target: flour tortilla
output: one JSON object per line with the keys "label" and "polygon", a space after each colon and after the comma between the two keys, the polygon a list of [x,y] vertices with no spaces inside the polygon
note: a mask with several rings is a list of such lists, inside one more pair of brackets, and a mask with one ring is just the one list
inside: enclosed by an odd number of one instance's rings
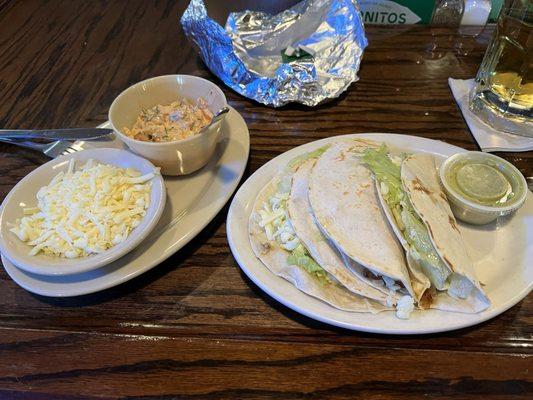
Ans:
{"label": "flour tortilla", "polygon": [[381,193],[378,181],[375,179],[375,188],[383,211],[393,231],[404,249],[406,253],[406,259],[412,288],[415,295],[414,297],[420,308],[424,309],[429,308],[429,304],[432,300],[428,298],[422,299],[422,298],[431,285],[429,278],[423,273],[418,263],[411,254],[410,248],[399,228],[396,224],[393,216]]}
{"label": "flour tortilla", "polygon": [[387,295],[387,296],[392,304],[396,304],[400,297],[403,295],[388,288],[387,288],[383,280],[380,276],[374,274],[372,271],[358,263],[349,257],[339,249],[337,248],[345,264],[351,272],[355,275],[364,283]]}
{"label": "flour tortilla", "polygon": [[405,159],[402,164],[401,175],[403,186],[415,210],[427,227],[431,241],[445,265],[454,273],[466,278],[472,284],[473,289],[467,299],[456,299],[443,292],[439,293],[431,307],[449,311],[468,312],[479,312],[489,307],[490,303],[477,278],[472,262],[469,257],[457,224],[446,197],[440,185],[434,158],[431,154],[420,153],[412,155]]}
{"label": "flour tortilla", "polygon": [[[309,202],[308,195],[309,176],[317,159],[310,159],[299,166],[294,174],[288,205],[288,212],[291,223],[298,237],[308,250],[313,259],[326,271],[336,278],[342,285],[352,292],[375,300],[386,305],[389,297],[387,293],[370,285],[351,271],[346,264],[340,252],[322,233],[316,222]],[[353,261],[346,260],[353,269]]]}
{"label": "flour tortilla", "polygon": [[308,272],[300,266],[289,264],[288,260],[289,252],[279,246],[277,242],[268,240],[264,231],[259,225],[259,217],[258,212],[266,201],[276,192],[280,178],[278,177],[272,180],[259,194],[255,202],[249,222],[249,235],[252,248],[255,254],[272,273],[285,279],[303,292],[341,310],[353,312],[366,312],[375,313],[388,309],[382,305],[372,300],[355,294],[349,291],[336,282],[334,278],[329,282],[320,279],[314,274]]}
{"label": "flour tortilla", "polygon": [[316,162],[312,170],[309,181],[309,200],[316,220],[323,232],[338,248],[350,258],[368,269],[380,275],[388,277],[402,283],[412,296],[416,297],[411,285],[404,253],[382,211],[370,172],[353,152],[358,143],[347,143],[341,142],[328,149]]}

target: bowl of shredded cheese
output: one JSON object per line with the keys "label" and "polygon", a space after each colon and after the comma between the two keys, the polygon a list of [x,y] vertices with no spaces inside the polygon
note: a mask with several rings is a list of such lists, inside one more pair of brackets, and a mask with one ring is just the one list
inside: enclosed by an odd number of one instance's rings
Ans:
{"label": "bowl of shredded cheese", "polygon": [[78,152],[57,158],[39,167],[20,181],[5,198],[0,209],[0,251],[19,268],[29,272],[44,275],[70,275],[88,271],[108,264],[121,257],[140,244],[154,228],[162,215],[166,199],[165,186],[158,168],[148,161],[125,150],[102,148]]}
{"label": "bowl of shredded cheese", "polygon": [[161,173],[167,175],[182,175],[191,173],[205,166],[213,154],[220,139],[223,120],[219,120],[211,124],[213,115],[227,105],[226,99],[221,89],[211,82],[203,78],[187,75],[167,75],[148,79],[133,85],[122,92],[113,102],[109,111],[109,119],[118,137],[133,151],[149,160],[161,169]]}

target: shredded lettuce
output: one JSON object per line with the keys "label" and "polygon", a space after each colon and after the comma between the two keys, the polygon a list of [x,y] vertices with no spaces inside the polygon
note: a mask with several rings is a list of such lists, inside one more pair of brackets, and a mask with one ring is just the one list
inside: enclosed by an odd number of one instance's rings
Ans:
{"label": "shredded lettuce", "polygon": [[290,193],[292,182],[291,175],[283,175],[280,179],[277,186],[278,193],[283,194],[288,193],[286,194]]}
{"label": "shredded lettuce", "polygon": [[401,182],[401,166],[394,162],[389,156],[387,146],[383,145],[378,149],[369,148],[364,151],[362,159],[372,171],[380,184],[382,191],[386,193],[387,204],[391,206],[391,209],[397,206],[406,197]]}
{"label": "shredded lettuce", "polygon": [[312,259],[307,250],[302,244],[299,244],[292,252],[288,257],[289,264],[297,265],[303,268],[308,272],[315,275],[319,278],[323,279],[327,279],[327,274],[325,270]]}
{"label": "shredded lettuce", "polygon": [[[286,172],[296,169],[300,165],[306,161],[312,158],[318,158],[331,146],[327,145],[296,157],[290,161],[285,169]],[[289,193],[291,189],[292,182],[292,178],[290,173],[284,173],[280,179],[277,186],[278,193]]]}
{"label": "shredded lettuce", "polygon": [[404,238],[410,247],[411,253],[419,262],[424,273],[435,287],[439,290],[446,290],[449,284],[450,271],[440,258],[431,241],[426,227],[416,212],[403,188],[401,180],[401,162],[405,155],[396,160],[390,155],[386,146],[382,145],[379,149],[367,148],[361,158],[374,174],[379,185],[382,196],[390,210],[393,217]]}
{"label": "shredded lettuce", "polygon": [[297,236],[291,223],[288,217],[287,208],[287,203],[292,182],[290,174],[282,177],[278,183],[278,191],[267,200],[259,212],[259,225],[265,230],[268,240],[274,240],[278,243],[280,247],[289,252],[288,259],[289,264],[295,265],[305,269],[308,273],[316,275],[322,283],[330,282],[327,272],[323,269],[315,262]]}
{"label": "shredded lettuce", "polygon": [[420,261],[420,266],[423,272],[430,280],[435,287],[439,290],[445,290],[447,287],[447,280],[450,274],[449,270],[439,257],[430,239],[427,228],[416,214],[414,214],[414,210],[403,209],[401,213],[401,217],[405,227],[402,233],[406,240],[413,248],[412,254]]}
{"label": "shredded lettuce", "polygon": [[314,150],[310,152],[305,153],[291,160],[288,165],[288,168],[292,169],[296,167],[302,163],[312,158],[318,158],[331,146],[327,145],[322,147],[321,147]]}

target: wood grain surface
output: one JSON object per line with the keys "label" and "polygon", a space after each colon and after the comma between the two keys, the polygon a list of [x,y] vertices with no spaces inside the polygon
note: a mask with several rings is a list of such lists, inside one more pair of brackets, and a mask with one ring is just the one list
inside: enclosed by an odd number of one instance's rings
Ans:
{"label": "wood grain surface", "polygon": [[[443,334],[412,337],[365,334],[332,328],[301,316],[270,299],[241,273],[229,250],[225,232],[227,205],[191,243],[158,267],[129,282],[101,293],[68,299],[48,298],[27,293],[0,271],[0,399],[30,399],[117,398],[190,399],[349,399],[474,398],[517,399],[533,397],[532,350],[533,303],[531,296],[503,314],[479,326]],[[339,98],[314,109],[292,105],[277,109],[265,108],[230,91],[207,70],[183,34],[178,22],[187,1],[141,1],[22,0],[0,2],[0,127],[11,128],[94,126],[106,120],[110,102],[129,85],[152,76],[176,73],[193,74],[211,79],[223,88],[230,103],[244,116],[251,133],[251,152],[245,178],[271,158],[298,145],[328,136],[361,132],[395,132],[438,139],[473,150],[477,148],[447,86],[447,77],[470,78],[475,74],[493,30],[489,28],[476,37],[457,34],[454,29],[422,27],[367,27],[369,42],[360,70],[360,80]],[[0,198],[4,198],[17,181],[47,160],[43,155],[0,143]],[[279,11],[296,1],[232,2],[207,1],[210,14],[222,23],[230,10],[249,8]],[[533,176],[533,153],[501,153],[527,176]]]}

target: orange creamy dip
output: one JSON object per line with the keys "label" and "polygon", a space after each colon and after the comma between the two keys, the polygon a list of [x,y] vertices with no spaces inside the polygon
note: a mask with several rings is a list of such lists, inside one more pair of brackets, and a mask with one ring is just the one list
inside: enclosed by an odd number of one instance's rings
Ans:
{"label": "orange creamy dip", "polygon": [[148,109],[143,109],[131,129],[124,127],[124,132],[129,136],[137,140],[153,142],[167,142],[179,140],[190,137],[199,133],[201,129],[210,123],[213,116],[207,107],[205,100],[201,98],[194,105],[185,100],[179,100],[167,105],[157,105]]}

